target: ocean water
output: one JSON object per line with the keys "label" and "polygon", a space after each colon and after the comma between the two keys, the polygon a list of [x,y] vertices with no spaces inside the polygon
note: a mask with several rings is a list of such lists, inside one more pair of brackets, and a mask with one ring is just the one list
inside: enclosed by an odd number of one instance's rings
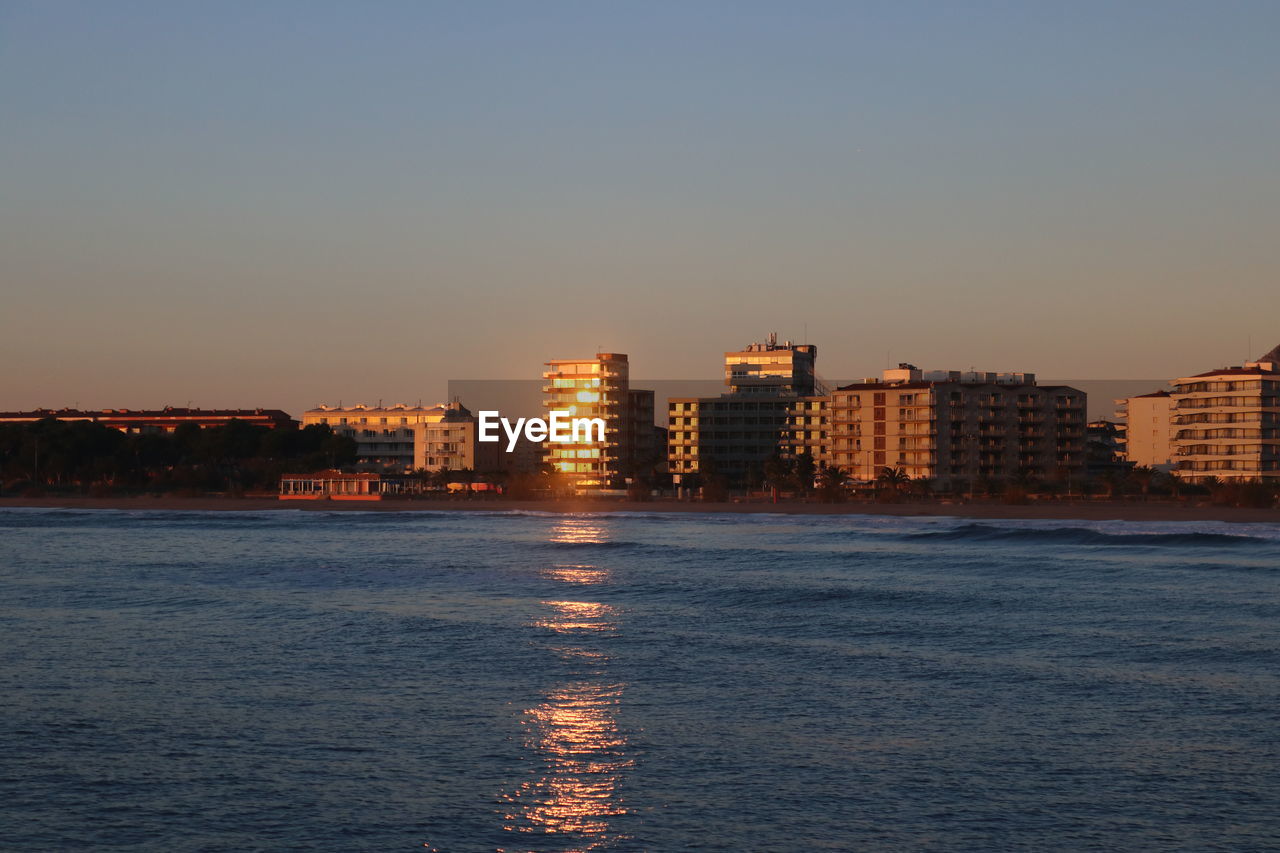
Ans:
{"label": "ocean water", "polygon": [[476,513],[146,512],[0,509],[0,849],[572,851],[1071,850],[1280,850],[1280,526],[1004,521],[847,516]]}

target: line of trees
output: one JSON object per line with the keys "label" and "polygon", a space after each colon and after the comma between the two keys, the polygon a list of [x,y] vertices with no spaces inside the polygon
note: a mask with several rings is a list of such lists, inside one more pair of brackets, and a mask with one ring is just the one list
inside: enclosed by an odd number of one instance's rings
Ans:
{"label": "line of trees", "polygon": [[[1096,497],[1112,499],[1165,497],[1170,498],[1197,497],[1222,506],[1273,507],[1280,498],[1280,485],[1267,482],[1220,482],[1213,478],[1192,485],[1172,474],[1144,466],[1109,468],[1091,477],[1076,477],[1074,481],[1063,471],[1047,479],[1028,471],[1009,478],[953,479],[944,490],[931,479],[911,478],[904,469],[886,466],[879,470],[873,482],[854,488],[845,469],[815,461],[808,453],[790,457],[775,453],[747,478],[747,488],[831,502],[845,500],[856,492],[883,502],[916,501],[943,496],[996,499],[1011,503],[1023,503],[1033,495]],[[718,471],[714,458],[705,457],[699,474],[685,476],[682,485],[692,490],[700,490],[703,501],[723,501],[729,498],[731,482]]]}
{"label": "line of trees", "polygon": [[171,433],[127,433],[89,421],[60,421],[51,417],[33,423],[0,425],[0,482],[6,492],[79,491],[241,492],[251,490],[276,490],[281,474],[311,471],[351,464],[356,460],[357,444],[352,438],[336,435],[327,425],[313,425],[297,430],[272,429],[233,419],[223,426],[203,428],[184,423]]}

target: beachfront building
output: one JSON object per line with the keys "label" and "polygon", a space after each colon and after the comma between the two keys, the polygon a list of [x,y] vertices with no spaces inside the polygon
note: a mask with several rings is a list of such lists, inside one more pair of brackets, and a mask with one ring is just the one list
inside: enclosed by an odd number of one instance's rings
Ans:
{"label": "beachfront building", "polygon": [[1172,393],[1173,457],[1177,476],[1192,483],[1214,478],[1220,481],[1275,481],[1280,478],[1280,351],[1279,347],[1259,360],[1174,380]]}
{"label": "beachfront building", "polygon": [[626,487],[628,481],[647,476],[654,466],[645,456],[653,439],[654,395],[652,391],[630,388],[628,355],[620,353],[598,353],[592,358],[552,359],[545,363],[543,392],[545,409],[565,412],[569,418],[601,418],[605,425],[603,441],[595,432],[580,433],[577,441],[570,443],[544,442],[544,461],[577,492]]}
{"label": "beachfront building", "polygon": [[1105,419],[1098,419],[1086,423],[1086,475],[1091,479],[1126,476],[1135,466],[1126,459],[1124,451],[1124,434],[1120,423]]}
{"label": "beachfront building", "polygon": [[830,463],[832,458],[830,422],[832,396],[828,395],[801,397],[796,399],[788,405],[787,418],[780,450],[782,456],[792,458],[804,454],[810,454],[816,463]]}
{"label": "beachfront building", "polygon": [[319,406],[304,413],[303,425],[321,424],[329,426],[338,434],[353,438],[357,444],[357,468],[366,471],[395,472],[455,470],[493,471],[501,466],[499,443],[481,443],[477,441],[477,418],[460,403],[455,401],[431,406],[412,406],[402,403],[391,406],[358,404],[353,406]]}
{"label": "beachfront building", "polygon": [[1173,443],[1174,435],[1173,412],[1173,398],[1168,391],[1161,390],[1150,393],[1116,400],[1115,415],[1117,419],[1121,446],[1125,460],[1132,464],[1167,471],[1173,467]]}
{"label": "beachfront building", "polygon": [[341,472],[334,469],[311,474],[297,475],[286,475],[281,478],[278,498],[284,500],[378,501],[385,499],[416,495],[424,493],[425,485],[421,479],[397,477],[369,472]]}
{"label": "beachfront building", "polygon": [[886,468],[899,469],[911,478],[932,480],[941,489],[958,488],[981,480],[998,481],[1022,477],[1079,483],[1084,471],[1086,394],[1069,386],[1037,386],[1034,374],[963,371],[925,371],[905,362],[881,375],[833,390],[828,407],[827,452],[822,459],[845,470],[853,480],[872,481]]}
{"label": "beachfront building", "polygon": [[104,409],[98,410],[85,410],[66,408],[57,410],[43,409],[0,413],[0,424],[31,423],[50,418],[60,421],[88,421],[129,433],[139,434],[154,433],[171,433],[184,424],[191,424],[200,428],[224,426],[233,420],[253,425],[276,429],[297,429],[298,423],[285,412],[277,409],[210,409],[166,407],[159,410]]}
{"label": "beachfront building", "polygon": [[694,475],[723,475],[733,484],[747,484],[761,476],[766,459],[788,449],[794,410],[801,402],[822,397],[826,392],[816,374],[816,345],[779,342],[773,333],[762,343],[753,343],[742,350],[724,353],[724,380],[729,391],[717,397],[679,397],[668,400],[667,465],[676,486],[695,480]]}

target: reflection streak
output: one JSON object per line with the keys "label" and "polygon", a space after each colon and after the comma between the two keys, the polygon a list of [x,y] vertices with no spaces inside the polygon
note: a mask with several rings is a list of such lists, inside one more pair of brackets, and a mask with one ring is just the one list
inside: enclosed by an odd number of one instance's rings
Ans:
{"label": "reflection streak", "polygon": [[[547,613],[530,624],[558,640],[548,649],[575,667],[574,677],[545,691],[542,703],[523,712],[524,746],[536,761],[536,772],[505,796],[504,830],[526,834],[526,844],[540,835],[542,843],[552,842],[563,853],[604,849],[628,838],[614,826],[614,819],[628,812],[617,789],[625,771],[633,763],[627,752],[627,741],[615,718],[626,685],[607,679],[608,654],[583,644],[617,635],[619,610],[601,602],[578,600],[543,600]],[[606,542],[607,529],[593,518],[561,518],[551,532],[550,541],[575,544]],[[606,581],[609,571],[595,565],[559,564],[543,572],[545,578],[581,589]]]}

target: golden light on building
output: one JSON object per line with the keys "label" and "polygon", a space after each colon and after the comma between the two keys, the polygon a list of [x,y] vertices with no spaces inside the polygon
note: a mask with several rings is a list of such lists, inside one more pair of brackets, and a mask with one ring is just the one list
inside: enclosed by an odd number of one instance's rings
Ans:
{"label": "golden light on building", "polygon": [[602,441],[595,435],[587,434],[570,443],[546,443],[544,460],[567,479],[575,490],[596,490],[608,488],[611,481],[620,477],[625,438],[627,432],[625,404],[628,398],[629,366],[626,354],[600,353],[590,359],[557,359],[547,362],[543,377],[544,408],[566,412],[570,417],[599,418],[605,422],[605,434]]}

